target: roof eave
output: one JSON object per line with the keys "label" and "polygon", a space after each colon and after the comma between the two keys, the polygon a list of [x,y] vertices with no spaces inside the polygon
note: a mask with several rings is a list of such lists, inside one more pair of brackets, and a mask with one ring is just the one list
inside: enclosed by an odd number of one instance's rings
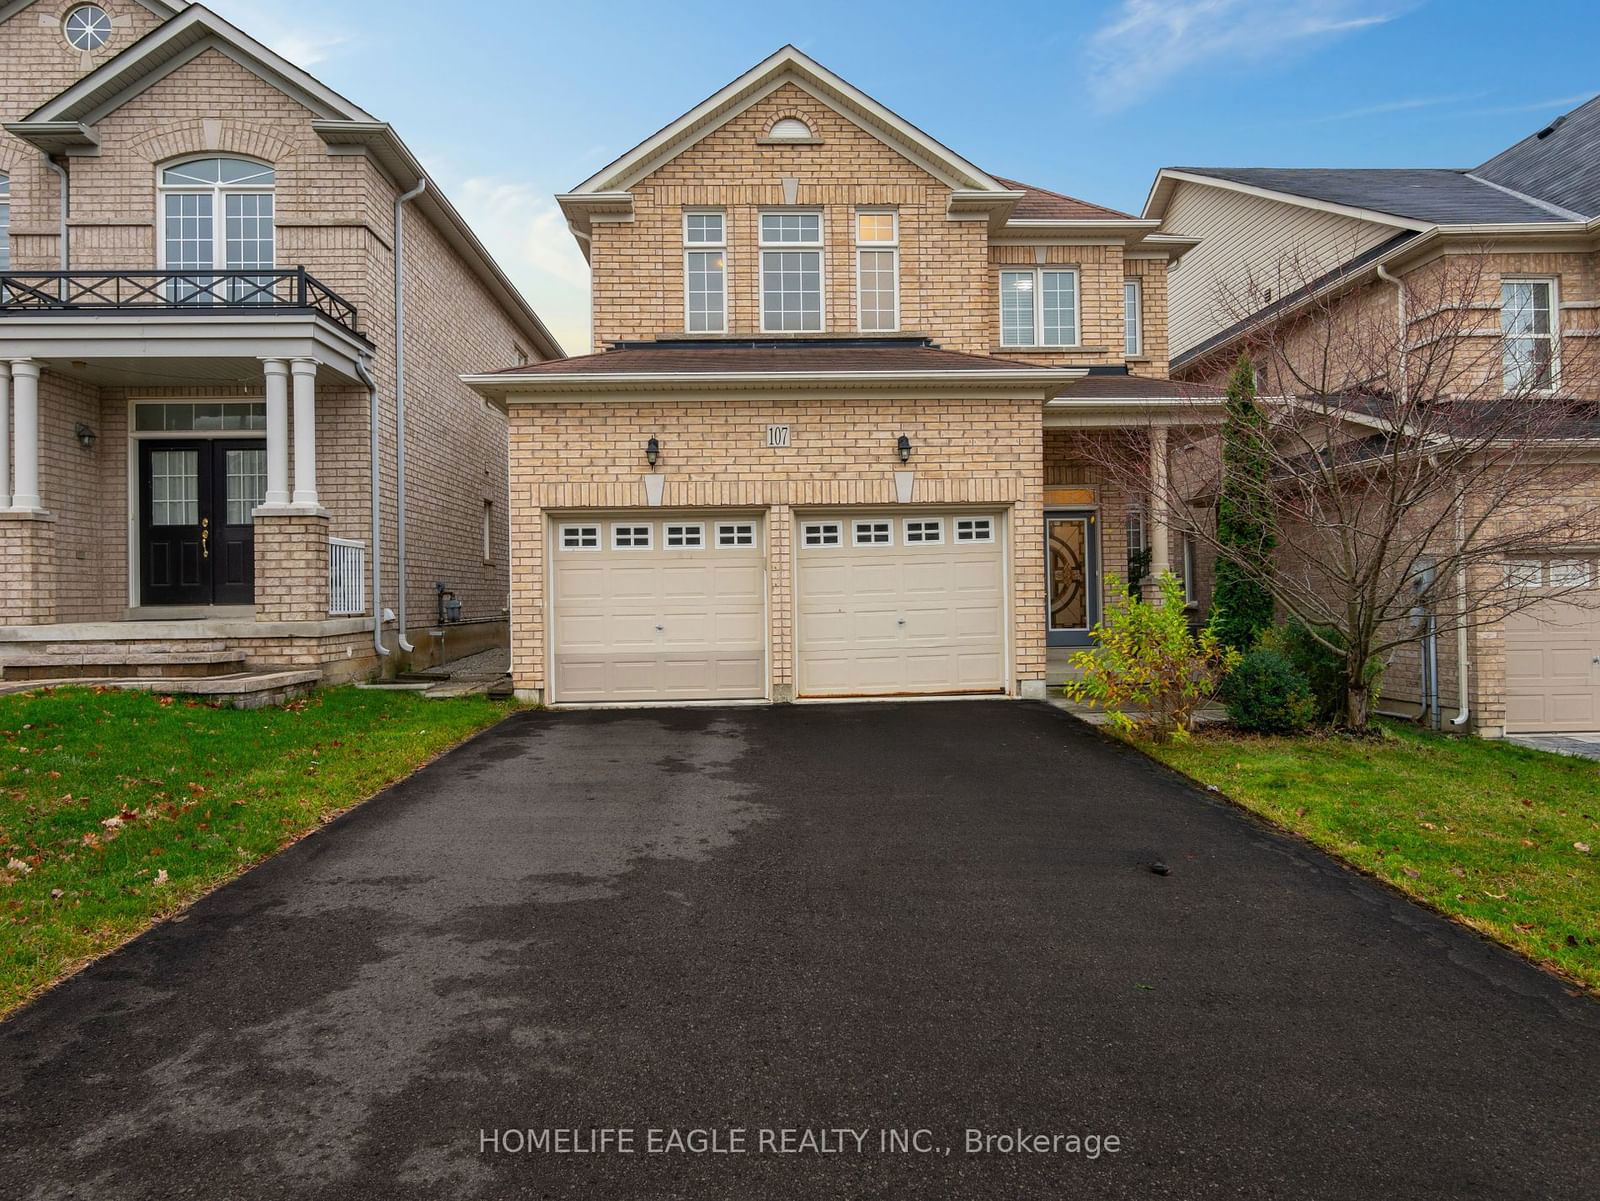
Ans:
{"label": "roof eave", "polygon": [[98,153],[101,142],[92,129],[80,122],[72,121],[6,122],[3,127],[5,131],[31,144],[48,155],[81,155]]}
{"label": "roof eave", "polygon": [[689,389],[704,391],[792,389],[796,390],[835,389],[870,391],[887,387],[927,389],[931,384],[959,391],[1013,391],[1046,399],[1064,384],[1087,375],[1087,368],[1024,368],[1014,369],[886,371],[590,372],[492,373],[460,376],[462,382],[487,397],[497,397],[511,403],[589,392],[674,392]]}

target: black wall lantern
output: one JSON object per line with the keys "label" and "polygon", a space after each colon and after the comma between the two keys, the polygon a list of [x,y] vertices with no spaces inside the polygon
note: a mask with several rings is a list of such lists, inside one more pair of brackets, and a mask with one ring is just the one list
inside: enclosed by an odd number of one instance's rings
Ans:
{"label": "black wall lantern", "polygon": [[905,434],[901,434],[898,439],[897,444],[897,450],[900,461],[904,463],[909,460],[912,450],[912,445],[909,439]]}
{"label": "black wall lantern", "polygon": [[81,422],[75,425],[74,433],[82,448],[86,450],[92,450],[97,436],[94,430]]}
{"label": "black wall lantern", "polygon": [[655,436],[651,436],[646,445],[646,459],[649,466],[654,467],[657,465],[660,454],[660,444],[659,439]]}

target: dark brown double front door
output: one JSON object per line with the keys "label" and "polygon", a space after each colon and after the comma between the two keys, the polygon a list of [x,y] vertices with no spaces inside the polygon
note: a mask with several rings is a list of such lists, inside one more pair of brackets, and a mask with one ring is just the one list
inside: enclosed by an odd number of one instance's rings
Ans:
{"label": "dark brown double front door", "polygon": [[252,511],[264,500],[266,479],[266,443],[258,439],[140,440],[139,473],[140,604],[145,605],[250,604],[253,600],[254,555]]}

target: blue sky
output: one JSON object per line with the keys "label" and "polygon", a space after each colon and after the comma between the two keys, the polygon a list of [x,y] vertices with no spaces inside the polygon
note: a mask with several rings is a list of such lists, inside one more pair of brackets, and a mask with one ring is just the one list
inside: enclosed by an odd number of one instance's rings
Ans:
{"label": "blue sky", "polygon": [[791,9],[679,0],[675,5],[617,0],[602,5],[463,0],[445,6],[414,0],[211,0],[214,8],[400,130],[571,353],[587,349],[587,270],[551,199],[789,41],[985,169],[1122,209],[1138,211],[1156,169],[1165,165],[1471,166],[1599,91],[1593,0],[1543,0],[1534,19],[1519,19],[1505,0],[1026,0],[1000,5],[931,0],[912,5],[814,0]]}

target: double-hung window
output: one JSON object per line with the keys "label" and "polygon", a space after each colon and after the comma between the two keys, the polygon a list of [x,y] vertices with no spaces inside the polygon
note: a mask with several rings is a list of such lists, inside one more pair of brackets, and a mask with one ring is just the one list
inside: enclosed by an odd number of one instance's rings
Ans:
{"label": "double-hung window", "polygon": [[882,332],[898,330],[898,221],[896,212],[861,211],[856,214],[858,309],[858,326],[862,332]]}
{"label": "double-hung window", "polygon": [[1001,345],[1011,347],[1069,347],[1078,345],[1078,275],[1075,269],[1039,269],[1003,270],[1000,275]]}
{"label": "double-hung window", "polygon": [[824,329],[822,289],[822,215],[819,211],[768,211],[760,215],[761,328],[763,332],[818,332]]}
{"label": "double-hung window", "polygon": [[685,323],[687,332],[726,333],[726,218],[722,212],[692,211],[684,214]]}
{"label": "double-hung window", "polygon": [[1126,279],[1124,286],[1125,356],[1131,358],[1143,355],[1142,328],[1142,293],[1141,282],[1136,279]]}
{"label": "double-hung window", "polygon": [[1505,390],[1510,393],[1541,393],[1554,391],[1559,381],[1559,351],[1555,332],[1556,294],[1555,281],[1548,279],[1508,279],[1501,282],[1501,315],[1503,339],[1503,374]]}
{"label": "double-hung window", "polygon": [[274,170],[270,165],[234,158],[204,158],[165,167],[160,172],[162,216],[161,269],[191,274],[171,285],[174,301],[192,303],[271,303],[272,277],[231,276],[221,279],[207,272],[265,270],[274,267]]}

